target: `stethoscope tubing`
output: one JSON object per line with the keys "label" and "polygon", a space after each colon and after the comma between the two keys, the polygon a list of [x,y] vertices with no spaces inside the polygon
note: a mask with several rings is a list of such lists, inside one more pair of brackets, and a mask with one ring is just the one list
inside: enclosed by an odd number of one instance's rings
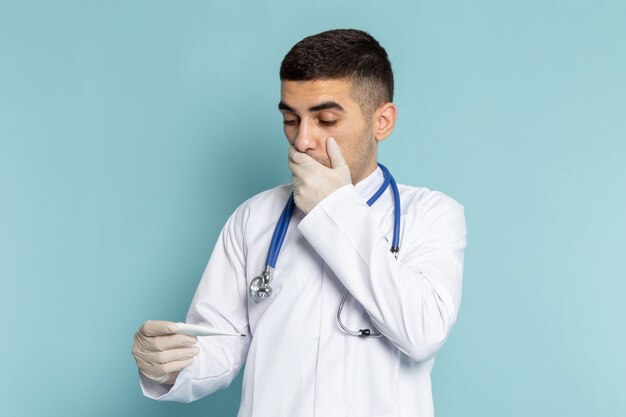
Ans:
{"label": "stethoscope tubing", "polygon": [[[382,185],[378,190],[367,202],[368,206],[371,206],[382,194],[391,185],[394,199],[394,225],[392,245],[390,250],[396,257],[399,250],[400,220],[401,219],[400,206],[399,191],[395,180],[386,167],[379,163],[379,166],[383,172],[384,176],[384,180]],[[345,326],[341,319],[341,314],[348,295],[348,290],[346,289],[343,294],[336,316],[338,323],[344,332],[354,336],[369,337],[381,337],[383,333],[377,332],[373,332],[369,329],[359,329],[358,331],[352,330]]]}
{"label": "stethoscope tubing", "polygon": [[266,262],[266,268],[268,267],[275,268],[276,262],[286,235],[295,204],[293,191],[292,192],[287,203],[284,208],[278,221],[278,227],[274,230]]}
{"label": "stethoscope tubing", "polygon": [[[395,180],[387,168],[383,165],[379,163],[379,166],[383,172],[385,180],[383,184],[384,189],[379,189],[378,191],[367,203],[371,206],[386,189],[385,183],[391,185],[393,193],[394,203],[394,207],[399,208],[400,206],[400,202],[399,191]],[[394,209],[394,225],[392,245],[391,250],[393,253],[397,253],[399,249],[400,227],[400,218],[401,214],[399,209]]]}
{"label": "stethoscope tubing", "polygon": [[[262,275],[254,279],[250,287],[250,296],[257,302],[271,296],[272,290],[269,284],[274,269],[288,229],[295,205],[294,197],[294,193],[292,192],[279,218],[273,233],[266,261],[266,264]],[[383,183],[367,202],[367,206],[372,206],[385,191],[391,185],[394,202],[394,223],[392,244],[390,250],[396,258],[399,250],[401,210],[399,191],[395,180],[387,168],[383,164],[377,163],[383,173],[384,177]],[[341,313],[348,294],[347,288],[344,293],[337,312],[337,320],[340,326],[346,333],[357,336],[368,337],[379,337],[383,335],[379,332],[375,333],[367,329],[361,329],[358,331],[351,330],[344,325],[341,319]],[[253,284],[259,285],[254,288]],[[263,292],[259,296],[258,292]]]}

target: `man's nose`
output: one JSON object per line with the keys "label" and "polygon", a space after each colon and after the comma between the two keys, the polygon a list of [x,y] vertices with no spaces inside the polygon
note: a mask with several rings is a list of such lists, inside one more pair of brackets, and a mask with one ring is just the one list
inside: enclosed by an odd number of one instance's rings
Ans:
{"label": "man's nose", "polygon": [[316,126],[310,122],[302,120],[300,124],[296,136],[294,145],[297,151],[305,153],[308,150],[316,149],[318,146],[318,139],[318,134]]}

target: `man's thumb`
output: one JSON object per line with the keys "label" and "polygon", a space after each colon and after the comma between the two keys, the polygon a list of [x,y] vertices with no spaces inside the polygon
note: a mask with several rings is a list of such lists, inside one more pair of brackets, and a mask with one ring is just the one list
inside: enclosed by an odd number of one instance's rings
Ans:
{"label": "man's thumb", "polygon": [[326,150],[330,160],[331,168],[338,168],[342,167],[347,166],[347,164],[344,158],[338,145],[333,137],[328,137],[326,144]]}

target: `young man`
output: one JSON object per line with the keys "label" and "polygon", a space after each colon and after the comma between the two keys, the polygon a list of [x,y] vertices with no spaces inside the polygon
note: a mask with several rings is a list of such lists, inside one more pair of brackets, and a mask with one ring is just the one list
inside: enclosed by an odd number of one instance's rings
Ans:
{"label": "young man", "polygon": [[[393,102],[393,75],[385,50],[367,33],[355,30],[331,30],[301,40],[285,57],[281,66],[281,100],[279,105],[289,146],[289,164],[293,181],[256,195],[238,207],[224,226],[189,309],[186,322],[246,335],[242,337],[223,336],[195,337],[176,334],[176,323],[149,320],[137,331],[133,352],[139,368],[142,389],[149,398],[190,402],[228,385],[246,362],[239,416],[433,416],[430,374],[436,353],[446,339],[457,316],[461,298],[462,271],[466,232],[462,206],[442,193],[399,184],[397,197],[384,168],[377,165],[377,144],[388,137],[396,122],[396,108]],[[274,230],[292,191],[295,204],[271,279],[249,289],[253,280],[263,270]],[[399,250],[390,251],[399,237]]]}

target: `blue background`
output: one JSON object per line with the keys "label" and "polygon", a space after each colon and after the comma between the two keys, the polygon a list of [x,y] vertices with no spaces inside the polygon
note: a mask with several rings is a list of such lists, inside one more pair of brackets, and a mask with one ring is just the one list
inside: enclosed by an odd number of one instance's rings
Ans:
{"label": "blue background", "polygon": [[465,205],[469,232],[463,302],[457,326],[439,355],[432,379],[437,416],[625,416],[626,276],[624,272],[626,213],[626,1],[424,1],[400,2],[319,0],[314,2],[290,1],[110,1],[0,2],[0,318],[1,341],[0,416],[235,416],[238,405],[240,378],[228,389],[191,404],[155,402],[142,397],[130,349],[135,330],[146,319],[182,320],[222,225],[235,207],[253,194],[289,180],[286,143],[276,105],[279,99],[278,67],[285,52],[302,37],[338,26],[367,29],[386,47],[395,69],[399,118],[394,135],[380,147],[380,160],[389,166],[399,182],[442,190]]}

